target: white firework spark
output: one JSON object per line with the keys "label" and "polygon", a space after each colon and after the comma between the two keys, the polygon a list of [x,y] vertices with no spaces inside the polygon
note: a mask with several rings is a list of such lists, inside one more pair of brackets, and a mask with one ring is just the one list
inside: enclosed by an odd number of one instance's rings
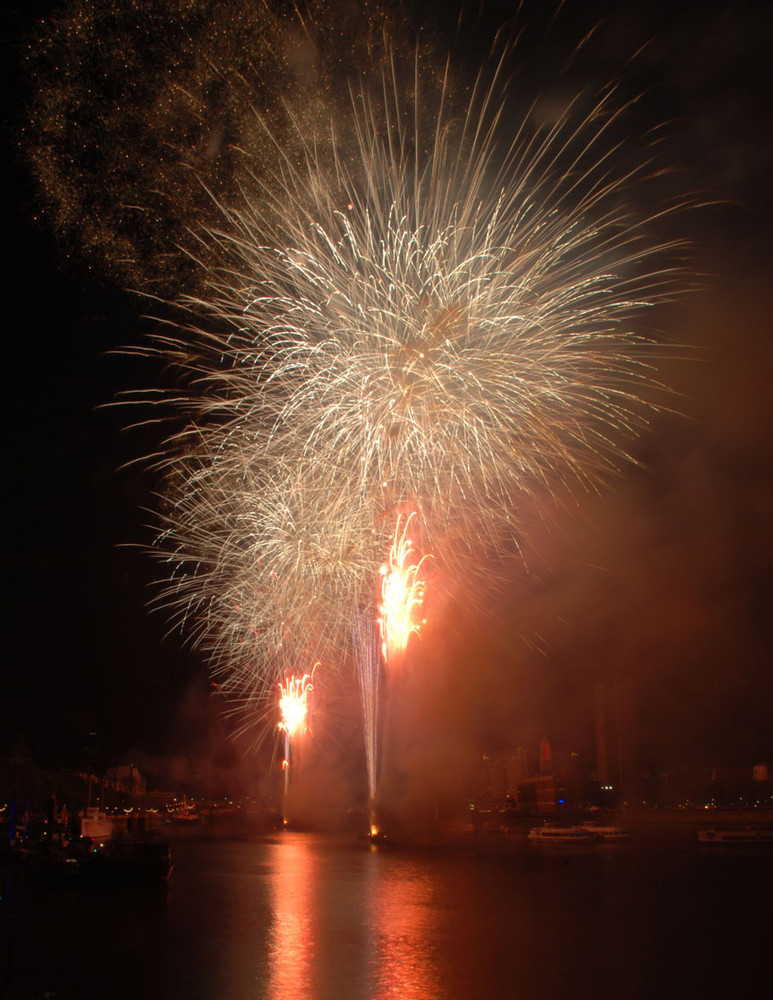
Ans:
{"label": "white firework spark", "polygon": [[331,121],[333,139],[342,135],[336,159],[318,158],[310,144],[301,160],[286,159],[257,207],[223,208],[223,227],[201,238],[226,263],[209,274],[207,296],[186,301],[197,322],[159,339],[156,350],[179,367],[190,389],[175,400],[191,424],[170,443],[171,499],[160,547],[171,567],[166,597],[180,619],[193,615],[193,635],[209,649],[226,694],[238,701],[263,698],[285,671],[284,658],[341,661],[365,594],[373,594],[396,512],[411,505],[420,515],[427,543],[445,573],[469,575],[481,552],[519,541],[519,503],[574,484],[593,489],[625,457],[627,443],[646,423],[651,376],[647,342],[635,330],[640,311],[671,296],[676,272],[658,262],[677,245],[647,237],[657,217],[637,218],[629,206],[629,191],[649,176],[649,164],[614,170],[628,155],[611,137],[624,115],[608,90],[579,121],[572,103],[548,126],[537,126],[531,113],[514,129],[505,110],[504,52],[492,71],[482,71],[462,112],[448,110],[453,92],[449,74],[423,98],[424,65],[419,59],[409,94],[387,62],[379,95],[354,88],[346,121]]}

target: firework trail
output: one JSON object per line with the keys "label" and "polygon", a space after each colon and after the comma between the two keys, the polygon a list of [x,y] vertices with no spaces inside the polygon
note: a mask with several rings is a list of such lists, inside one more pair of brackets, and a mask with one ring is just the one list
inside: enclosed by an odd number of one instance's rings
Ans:
{"label": "firework trail", "polygon": [[375,832],[375,803],[378,778],[380,720],[381,670],[377,633],[374,628],[372,611],[368,606],[356,609],[352,634],[354,658],[359,683],[369,796],[370,819],[371,833]]}

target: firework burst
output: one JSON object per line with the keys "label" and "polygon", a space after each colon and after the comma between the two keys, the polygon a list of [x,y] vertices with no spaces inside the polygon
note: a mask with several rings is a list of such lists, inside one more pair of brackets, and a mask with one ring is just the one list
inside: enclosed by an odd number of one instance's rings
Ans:
{"label": "firework burst", "polygon": [[[174,400],[191,423],[169,445],[170,504],[159,547],[169,565],[166,599],[210,650],[226,695],[242,703],[262,698],[283,673],[282,663],[307,654],[340,664],[363,609],[375,608],[374,582],[397,510],[415,509],[446,580],[497,573],[479,552],[499,553],[520,541],[520,505],[538,505],[547,493],[572,487],[593,488],[626,457],[627,443],[647,424],[651,349],[634,322],[643,310],[671,296],[676,274],[660,261],[677,245],[648,238],[657,218],[637,218],[626,196],[651,174],[647,161],[631,168],[626,147],[617,140],[624,115],[608,89],[582,115],[571,101],[547,124],[539,124],[533,109],[514,127],[504,101],[507,46],[481,73],[461,108],[450,72],[427,71],[419,56],[409,89],[388,59],[379,61],[380,89],[352,84],[349,110],[331,116],[332,159],[296,135],[304,154],[282,158],[260,198],[234,210],[221,205],[222,226],[201,236],[210,258],[225,262],[208,272],[206,295],[184,301],[195,320],[158,338],[156,349],[190,387]],[[266,142],[277,140],[263,121]]]}

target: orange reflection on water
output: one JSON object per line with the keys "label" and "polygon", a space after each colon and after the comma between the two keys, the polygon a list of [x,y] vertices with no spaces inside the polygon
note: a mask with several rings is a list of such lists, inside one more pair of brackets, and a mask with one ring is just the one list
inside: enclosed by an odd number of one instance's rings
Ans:
{"label": "orange reflection on water", "polygon": [[313,904],[311,899],[318,859],[301,837],[288,833],[276,847],[275,860],[269,885],[269,895],[273,918],[269,936],[269,989],[266,995],[279,1000],[297,1000],[301,997],[314,997],[312,964],[314,953],[314,929],[312,925]]}
{"label": "orange reflection on water", "polygon": [[373,858],[378,868],[377,895],[372,901],[373,960],[374,964],[372,1000],[395,998],[402,1000],[435,1000],[443,995],[438,957],[432,943],[437,918],[431,905],[432,885],[421,866],[407,859],[403,862],[390,857],[388,865],[378,864],[380,860],[377,855]]}
{"label": "orange reflection on water", "polygon": [[[358,846],[339,847],[317,835],[285,831],[270,848],[266,861],[267,901],[270,913],[265,940],[267,951],[262,979],[263,991],[255,994],[277,1000],[328,1000],[333,997],[350,1000],[439,1000],[447,995],[442,979],[443,965],[438,948],[439,935],[437,881],[427,876],[433,870],[409,855]],[[347,969],[346,991],[339,989],[342,968]]]}

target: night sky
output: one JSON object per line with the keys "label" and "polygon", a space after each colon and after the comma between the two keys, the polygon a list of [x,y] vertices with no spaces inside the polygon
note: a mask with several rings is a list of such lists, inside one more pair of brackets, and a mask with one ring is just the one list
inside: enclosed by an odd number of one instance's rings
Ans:
{"label": "night sky", "polygon": [[[675,413],[661,415],[637,446],[638,468],[630,467],[601,495],[554,515],[530,542],[528,570],[518,570],[493,623],[460,629],[438,621],[438,650],[454,649],[445,677],[438,670],[437,732],[498,746],[535,743],[541,735],[592,754],[592,683],[619,670],[636,678],[642,756],[661,766],[682,762],[742,766],[773,759],[773,572],[773,423],[771,310],[773,121],[769,49],[773,19],[756,4],[693,5],[678,9],[650,4],[645,14],[631,15],[615,5],[566,5],[565,31],[605,14],[591,67],[603,79],[646,37],[653,40],[625,85],[648,91],[643,114],[672,120],[669,155],[707,205],[682,220],[702,287],[658,314],[658,322],[684,350],[662,372],[678,392]],[[156,447],[154,431],[125,432],[126,413],[105,407],[121,390],[160,383],[166,376],[154,365],[110,352],[139,342],[150,326],[145,306],[53,233],[16,141],[26,115],[18,56],[25,30],[51,5],[11,4],[4,14],[4,265],[5,514],[3,657],[0,673],[0,753],[8,753],[21,736],[41,761],[74,763],[95,730],[106,764],[135,757],[190,756],[229,766],[232,761],[202,665],[146,606],[156,568],[143,552],[156,484],[147,469],[121,467]],[[540,73],[539,49],[530,50],[530,74]]]}

